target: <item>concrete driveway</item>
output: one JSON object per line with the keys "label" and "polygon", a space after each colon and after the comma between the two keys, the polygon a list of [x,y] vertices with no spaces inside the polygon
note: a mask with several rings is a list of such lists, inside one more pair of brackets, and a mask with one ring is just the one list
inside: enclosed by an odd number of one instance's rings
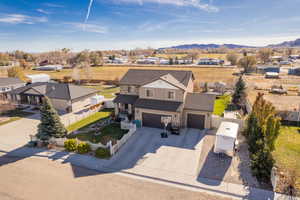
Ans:
{"label": "concrete driveway", "polygon": [[39,118],[40,118],[39,114],[33,114],[35,115],[28,116],[19,120],[0,126],[0,150],[5,151],[11,151],[25,145],[29,140],[29,135],[33,135],[36,134],[37,130],[37,125],[40,123]]}
{"label": "concrete driveway", "polygon": [[130,169],[137,170],[141,169],[146,170],[156,169],[162,172],[166,171],[196,176],[199,171],[199,161],[202,148],[202,139],[205,135],[204,131],[193,129],[185,129],[181,131],[181,135],[171,135],[167,138],[161,138],[160,134],[162,131],[161,129],[149,128],[144,127],[137,130],[137,131],[115,156],[111,158],[105,167],[119,170]]}

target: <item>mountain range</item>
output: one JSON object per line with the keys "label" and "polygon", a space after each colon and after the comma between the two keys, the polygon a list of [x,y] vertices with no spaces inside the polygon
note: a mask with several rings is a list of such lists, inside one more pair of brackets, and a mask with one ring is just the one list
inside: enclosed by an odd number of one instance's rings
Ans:
{"label": "mountain range", "polygon": [[[232,44],[215,44],[211,43],[213,44],[186,44],[175,46],[164,48],[159,48],[162,49],[201,49],[210,49],[219,48],[223,47],[231,49],[238,48],[258,48],[255,46],[242,45]],[[277,44],[273,44],[265,46],[266,47],[278,48],[281,47],[300,47],[300,38],[293,41],[287,41]]]}

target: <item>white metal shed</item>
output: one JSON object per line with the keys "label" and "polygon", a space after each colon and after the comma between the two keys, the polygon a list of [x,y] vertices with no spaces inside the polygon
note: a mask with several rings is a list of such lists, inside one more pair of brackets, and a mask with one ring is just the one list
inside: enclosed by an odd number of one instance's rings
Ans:
{"label": "white metal shed", "polygon": [[239,124],[231,122],[222,122],[219,127],[217,132],[216,135],[214,150],[215,153],[223,153],[230,154],[232,155],[234,151],[235,142],[237,138],[239,126]]}

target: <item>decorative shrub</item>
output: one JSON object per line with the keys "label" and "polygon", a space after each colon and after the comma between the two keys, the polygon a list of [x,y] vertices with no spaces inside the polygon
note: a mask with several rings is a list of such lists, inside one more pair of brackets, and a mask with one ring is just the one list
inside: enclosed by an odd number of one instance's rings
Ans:
{"label": "decorative shrub", "polygon": [[71,151],[76,151],[77,149],[78,143],[77,145],[77,140],[75,139],[69,139],[65,141],[64,144],[64,148],[68,151],[73,152]]}
{"label": "decorative shrub", "polygon": [[99,147],[95,152],[95,156],[98,158],[102,158],[107,159],[105,158],[110,158],[111,154],[110,156],[110,152],[109,149]]}
{"label": "decorative shrub", "polygon": [[80,142],[77,147],[77,149],[78,153],[83,154],[87,153],[92,150],[91,149],[91,148],[89,144],[85,142]]}

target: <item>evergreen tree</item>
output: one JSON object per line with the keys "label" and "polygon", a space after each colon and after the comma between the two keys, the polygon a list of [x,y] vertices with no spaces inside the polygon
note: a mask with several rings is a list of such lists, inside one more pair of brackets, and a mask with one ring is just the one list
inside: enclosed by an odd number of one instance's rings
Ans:
{"label": "evergreen tree", "polygon": [[256,176],[258,180],[263,181],[269,181],[270,179],[271,170],[274,164],[274,160],[271,153],[274,149],[274,145],[275,141],[278,136],[280,127],[280,118],[277,117],[275,109],[273,105],[263,99],[263,94],[258,94],[258,95],[252,109],[252,112],[249,117],[247,121],[247,128],[245,132],[248,144],[248,149],[250,153],[251,167],[254,176]]}
{"label": "evergreen tree", "polygon": [[53,107],[50,101],[46,96],[43,101],[43,105],[41,107],[40,111],[41,117],[41,121],[39,125],[38,126],[38,130],[37,137],[42,140],[47,140],[52,137],[58,138],[62,138],[66,136],[67,132],[67,131],[63,124],[61,123],[60,118],[56,111]]}
{"label": "evergreen tree", "polygon": [[235,86],[235,90],[233,96],[233,100],[232,98],[233,103],[237,105],[241,105],[243,102],[246,96],[245,90],[246,86],[245,88],[245,82],[243,80],[242,76],[240,76],[238,81],[237,82]]}

